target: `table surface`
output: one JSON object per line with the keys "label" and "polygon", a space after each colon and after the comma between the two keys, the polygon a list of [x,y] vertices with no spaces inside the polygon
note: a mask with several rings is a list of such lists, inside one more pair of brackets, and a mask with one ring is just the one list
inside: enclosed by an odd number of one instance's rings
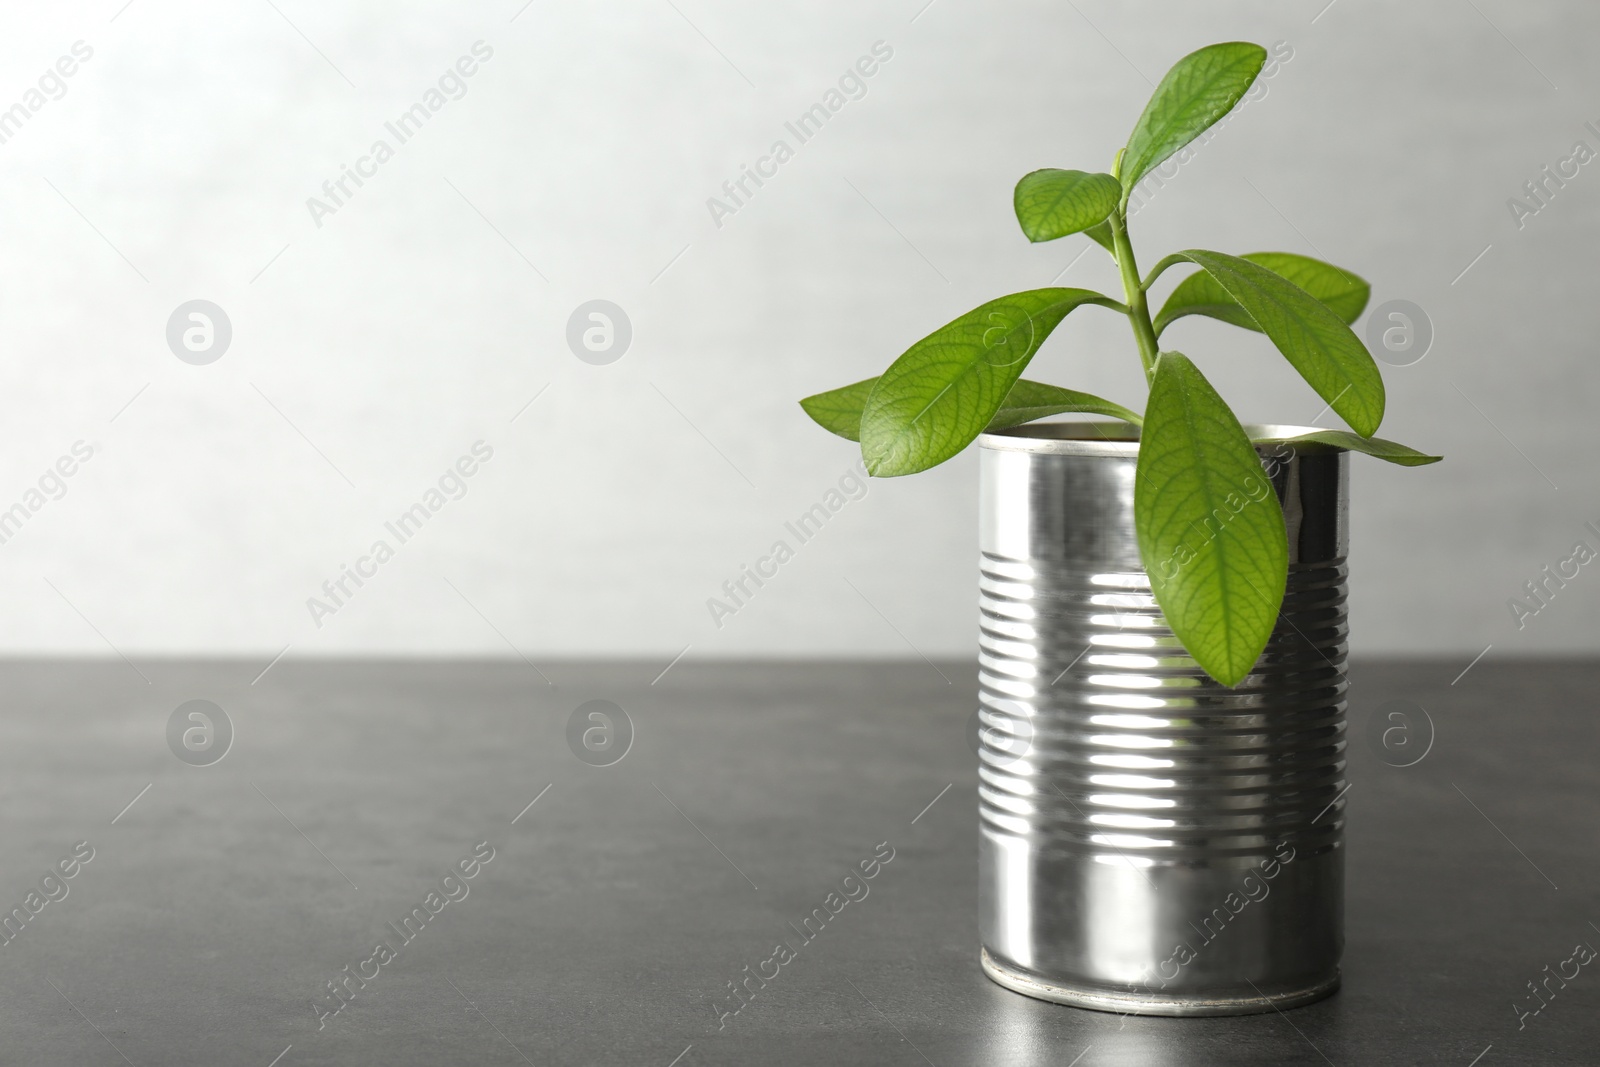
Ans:
{"label": "table surface", "polygon": [[[976,773],[965,735],[977,688],[973,664],[694,664],[616,664],[541,665],[551,684],[524,663],[280,662],[252,685],[261,663],[0,663],[9,703],[0,744],[0,907],[25,909],[0,954],[0,1062],[35,1064],[352,1064],[951,1065],[1546,1064],[1600,1063],[1600,975],[1585,967],[1535,1015],[1529,986],[1563,965],[1579,942],[1600,946],[1594,775],[1600,664],[1496,662],[1489,658],[1452,685],[1461,662],[1358,663],[1352,668],[1347,935],[1343,991],[1327,1001],[1285,1013],[1202,1021],[1121,1017],[1036,1002],[996,987],[979,972],[975,926]],[[860,861],[892,848],[893,860],[738,1013],[718,1022],[728,984],[765,960]],[[566,739],[575,708],[606,699],[625,710],[634,736],[625,757],[603,768],[579,760]],[[225,757],[191,767],[168,746],[173,710],[193,699],[214,701],[234,728]],[[1424,708],[1437,736],[1411,767],[1370,741],[1369,720],[1396,699]],[[371,976],[336,1015],[314,1008],[344,968]],[[467,881],[441,881],[473,849],[494,855]],[[429,920],[403,940],[390,928],[418,906]],[[72,879],[46,878],[65,857]],[[382,939],[395,956],[368,963]]]}

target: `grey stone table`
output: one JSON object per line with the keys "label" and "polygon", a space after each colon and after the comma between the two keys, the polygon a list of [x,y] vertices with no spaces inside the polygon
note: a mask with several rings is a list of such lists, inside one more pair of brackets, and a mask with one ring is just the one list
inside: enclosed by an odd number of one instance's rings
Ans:
{"label": "grey stone table", "polygon": [[[979,971],[975,938],[975,762],[964,737],[976,690],[972,664],[702,665],[689,659],[657,679],[662,664],[542,665],[552,684],[524,663],[279,663],[252,685],[263,664],[98,662],[0,665],[8,706],[0,721],[0,908],[15,909],[0,946],[0,1062],[26,1064],[306,1064],[953,1065],[1597,1064],[1600,1056],[1600,967],[1586,967],[1563,986],[1548,977],[1582,942],[1600,947],[1596,791],[1598,665],[1479,663],[1452,685],[1462,663],[1358,664],[1352,672],[1348,938],[1344,989],[1332,999],[1287,1013],[1213,1020],[1127,1018],[1038,1003],[993,986]],[[632,746],[610,767],[586,765],[568,745],[569,719],[588,700],[612,700],[632,720]],[[1369,719],[1396,699],[1424,708],[1435,729],[1430,749],[1418,713],[1405,759],[1370,741]],[[745,1008],[728,1016],[728,984],[769,959],[780,939],[799,948]],[[893,855],[806,941],[796,930],[861,861]],[[224,724],[181,717],[168,745],[173,710],[196,698],[220,706],[235,736],[217,763]],[[1519,1022],[1536,981],[1557,992]],[[613,714],[612,756],[626,729]]]}

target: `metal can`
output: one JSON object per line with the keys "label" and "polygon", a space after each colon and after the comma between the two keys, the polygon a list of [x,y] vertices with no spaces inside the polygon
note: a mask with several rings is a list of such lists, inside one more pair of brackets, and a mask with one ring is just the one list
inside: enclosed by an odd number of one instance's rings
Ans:
{"label": "metal can", "polygon": [[1290,562],[1283,612],[1263,655],[1251,673],[1232,689],[1209,679],[1166,626],[1141,561],[1133,522],[1137,439],[1125,425],[1075,422],[1024,426],[980,436],[980,924],[982,968],[995,982],[1024,994],[1079,1007],[1157,1015],[1226,1015],[1270,1011],[1317,1000],[1337,989],[1343,938],[1343,843],[1347,630],[1347,453],[1324,445],[1271,443],[1312,428],[1248,426],[1286,519]]}

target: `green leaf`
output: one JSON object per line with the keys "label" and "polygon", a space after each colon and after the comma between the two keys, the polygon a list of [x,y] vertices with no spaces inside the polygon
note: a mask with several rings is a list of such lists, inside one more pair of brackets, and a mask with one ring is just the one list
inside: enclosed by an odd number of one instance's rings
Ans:
{"label": "green leaf", "polygon": [[1109,222],[1103,222],[1087,228],[1082,232],[1115,256],[1113,235]]}
{"label": "green leaf", "polygon": [[852,441],[858,441],[861,414],[872,389],[879,380],[875,377],[843,387],[804,398],[799,403],[811,418],[828,431]]}
{"label": "green leaf", "polygon": [[1103,221],[1118,206],[1121,190],[1120,182],[1111,175],[1073,170],[1043,169],[1028,173],[1018,182],[1014,192],[1014,210],[1023,231],[1031,242],[1048,241],[1082,231]]}
{"label": "green leaf", "polygon": [[1195,661],[1215,680],[1233,687],[1251,671],[1273,631],[1285,591],[1288,555],[1285,522],[1276,496],[1258,454],[1230,409],[1186,356],[1171,351],[1158,356],[1137,461],[1133,516],[1141,555],[1155,597],[1168,624]]}
{"label": "green leaf", "polygon": [[[1018,380],[985,430],[993,430],[1018,425],[1059,413],[1080,412],[1104,415],[1138,425],[1143,421],[1136,413],[1111,401],[1086,393],[1043,383]],[[878,379],[873,378],[803,399],[800,404],[811,418],[830,432],[852,441],[858,441],[861,415],[868,396]]]}
{"label": "green leaf", "polygon": [[1119,172],[1126,197],[1145,175],[1229,112],[1249,89],[1266,59],[1266,49],[1253,43],[1233,42],[1207,46],[1181,59],[1167,72],[1146,106],[1129,137]]}
{"label": "green leaf", "polygon": [[1201,267],[1251,318],[1317,393],[1358,433],[1369,438],[1382,422],[1386,394],[1379,369],[1367,349],[1339,316],[1304,290],[1274,272],[1252,262],[1219,252],[1191,249],[1175,254]]}
{"label": "green leaf", "polygon": [[1144,421],[1138,414],[1123,406],[1094,395],[1053,385],[1018,379],[998,411],[984,429],[995,430],[1022,424],[1061,413],[1087,413],[1108,416],[1139,426]]}
{"label": "green leaf", "polygon": [[959,453],[990,423],[1034,353],[1067,313],[1084,303],[1119,306],[1103,294],[1077,288],[1047,288],[1017,293],[991,301],[963,315],[914,344],[887,369],[869,395],[859,426],[862,451],[868,471],[875,476],[899,476],[930,468]]}
{"label": "green leaf", "polygon": [[[1370,295],[1370,286],[1365,280],[1341,268],[1307,256],[1282,252],[1256,252],[1239,257],[1273,272],[1290,281],[1324,304],[1348,325],[1353,324],[1365,308]],[[1199,272],[1185,279],[1176,286],[1155,318],[1154,327],[1158,337],[1171,322],[1185,315],[1206,315],[1247,329],[1260,331],[1255,322],[1226,291],[1206,273]]]}
{"label": "green leaf", "polygon": [[1265,439],[1276,442],[1281,441],[1290,445],[1306,442],[1317,443],[1363,453],[1393,463],[1405,466],[1419,466],[1439,462],[1444,457],[1425,454],[1402,444],[1378,438],[1365,437],[1339,430],[1322,430],[1290,437]]}

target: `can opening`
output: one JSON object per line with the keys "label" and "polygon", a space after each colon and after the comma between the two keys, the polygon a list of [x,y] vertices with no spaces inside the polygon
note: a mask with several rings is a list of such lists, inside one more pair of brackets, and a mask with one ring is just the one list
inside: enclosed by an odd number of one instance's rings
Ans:
{"label": "can opening", "polygon": [[[1121,421],[1073,420],[1031,423],[982,433],[977,440],[982,448],[1060,454],[1134,456],[1138,455],[1139,429]],[[1243,429],[1256,445],[1289,442],[1298,454],[1329,454],[1347,451],[1334,446],[1312,441],[1294,442],[1295,438],[1321,431],[1320,427],[1279,424],[1243,424]]]}

